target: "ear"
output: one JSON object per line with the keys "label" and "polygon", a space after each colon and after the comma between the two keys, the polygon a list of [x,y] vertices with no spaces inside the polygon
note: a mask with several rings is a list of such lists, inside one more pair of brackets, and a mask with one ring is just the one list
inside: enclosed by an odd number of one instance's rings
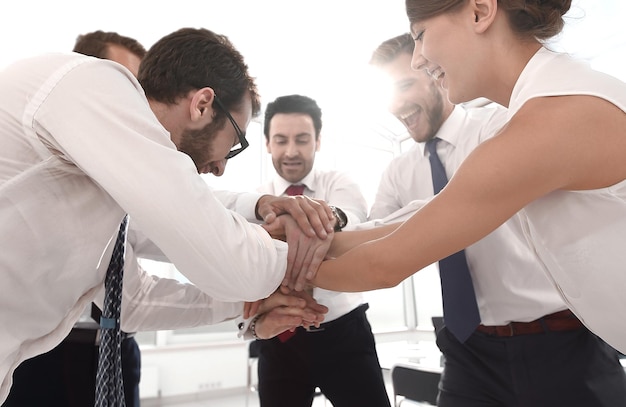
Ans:
{"label": "ear", "polygon": [[266,146],[267,152],[271,154],[270,142],[269,137],[267,137],[265,138],[266,142]]}
{"label": "ear", "polygon": [[497,0],[473,0],[469,3],[471,3],[474,15],[474,30],[478,33],[482,33],[486,31],[492,24],[496,18],[497,8]]}
{"label": "ear", "polygon": [[321,146],[321,142],[322,138],[321,137],[321,133],[317,136],[316,143],[316,147],[315,151],[318,152],[320,151]]}
{"label": "ear", "polygon": [[214,90],[210,87],[206,87],[192,92],[189,109],[190,109],[190,115],[192,122],[202,121],[204,125],[211,122],[213,117],[213,105],[215,94]]}

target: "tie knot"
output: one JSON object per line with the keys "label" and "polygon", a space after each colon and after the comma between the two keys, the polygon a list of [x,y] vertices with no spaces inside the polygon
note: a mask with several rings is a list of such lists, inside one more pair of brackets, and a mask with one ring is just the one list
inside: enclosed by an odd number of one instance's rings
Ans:
{"label": "tie knot", "polygon": [[434,155],[438,154],[436,150],[437,144],[441,139],[435,137],[430,139],[426,142],[426,147],[429,152],[429,154]]}
{"label": "tie knot", "polygon": [[298,185],[291,185],[286,189],[285,193],[289,196],[302,195],[304,191],[305,187],[302,183]]}

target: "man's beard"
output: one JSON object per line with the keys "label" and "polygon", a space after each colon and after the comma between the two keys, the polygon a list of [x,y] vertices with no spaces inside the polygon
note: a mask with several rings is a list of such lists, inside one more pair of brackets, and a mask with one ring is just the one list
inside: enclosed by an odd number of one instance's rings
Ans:
{"label": "man's beard", "polygon": [[199,171],[208,164],[213,153],[213,143],[219,130],[223,129],[224,120],[214,120],[201,129],[195,130],[184,130],[180,137],[180,141],[177,146],[178,150],[190,156]]}
{"label": "man's beard", "polygon": [[443,114],[444,104],[442,95],[438,92],[434,92],[433,104],[430,107],[426,112],[427,114],[427,121],[429,125],[430,132],[427,136],[426,140],[429,140],[435,137],[443,123]]}

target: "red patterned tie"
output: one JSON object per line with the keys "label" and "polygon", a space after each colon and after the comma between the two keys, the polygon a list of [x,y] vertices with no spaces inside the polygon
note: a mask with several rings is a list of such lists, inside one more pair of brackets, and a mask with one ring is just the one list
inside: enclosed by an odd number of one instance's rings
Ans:
{"label": "red patterned tie", "polygon": [[302,195],[304,191],[305,187],[303,184],[299,184],[301,185],[290,185],[285,191],[285,193],[289,196]]}
{"label": "red patterned tie", "polygon": [[[304,191],[305,186],[301,184],[299,185],[291,185],[286,189],[285,193],[289,196],[302,195]],[[284,343],[285,342],[290,339],[294,334],[295,336],[295,331],[291,331],[287,330],[278,335],[279,340]]]}

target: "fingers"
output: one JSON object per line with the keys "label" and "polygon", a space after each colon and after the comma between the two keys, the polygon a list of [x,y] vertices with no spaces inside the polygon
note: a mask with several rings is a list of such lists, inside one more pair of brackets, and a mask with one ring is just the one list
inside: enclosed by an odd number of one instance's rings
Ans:
{"label": "fingers", "polygon": [[269,339],[287,330],[292,330],[301,324],[301,318],[296,316],[282,315],[275,315],[271,313],[263,315],[256,323],[255,331],[258,338],[263,339]]}
{"label": "fingers", "polygon": [[311,250],[311,246],[309,242],[304,243],[299,245],[298,253],[294,263],[289,286],[293,289],[297,291],[301,291],[304,287],[306,283],[306,273],[308,270],[308,265],[310,264],[312,255]]}
{"label": "fingers", "polygon": [[334,237],[334,233],[329,234],[329,238],[322,240],[316,237],[310,238],[296,232],[292,234],[291,231],[287,235],[287,239],[290,250],[294,250],[293,256],[293,263],[289,264],[288,279],[286,275],[286,283],[289,287],[298,291],[302,290],[308,281],[312,280],[315,276],[319,267],[324,259]]}
{"label": "fingers", "polygon": [[287,264],[287,268],[283,284],[292,289],[296,288],[295,282],[299,279],[303,280],[305,276],[299,276],[303,269],[303,265],[307,260],[309,249],[313,240],[318,238],[309,237],[305,235],[292,219],[286,218],[285,225],[285,230],[286,240],[288,244]]}
{"label": "fingers", "polygon": [[282,284],[289,286],[292,280],[293,276],[294,264],[298,255],[299,245],[299,238],[295,236],[291,233],[286,233],[286,241],[288,246],[287,261],[287,266],[284,278]]}
{"label": "fingers", "polygon": [[314,200],[302,195],[291,197],[277,197],[268,195],[264,195],[257,201],[257,216],[262,219],[267,223],[273,223],[278,216],[287,213],[291,215],[301,229],[307,236],[312,237],[316,235],[321,239],[325,239],[329,233],[333,232],[333,214],[328,205],[323,200]]}
{"label": "fingers", "polygon": [[276,217],[276,216],[281,214],[281,212],[275,212],[279,209],[272,206],[272,202],[277,198],[272,195],[262,195],[257,202],[256,209],[256,213],[257,219],[261,219],[267,223],[271,223]]}
{"label": "fingers", "polygon": [[273,337],[287,330],[293,330],[304,323],[308,325],[312,324],[319,323],[318,319],[323,320],[323,316],[320,316],[310,311],[294,307],[277,307],[260,317],[256,324],[255,330],[259,338],[266,339]]}
{"label": "fingers", "polygon": [[328,313],[329,308],[324,305],[317,303],[314,299],[311,303],[307,302],[307,307],[310,311],[316,315],[315,321],[322,321],[324,317],[324,314]]}
{"label": "fingers", "polygon": [[259,305],[255,313],[249,313],[253,315],[266,313],[277,307],[294,307],[302,309],[306,307],[307,303],[305,299],[292,295],[288,289],[281,287],[267,298],[258,302]]}
{"label": "fingers", "polygon": [[[292,215],[300,227],[306,232],[304,228],[309,224],[314,230],[316,235],[321,239],[325,239],[329,233],[333,232],[333,221],[332,212],[327,212],[326,209],[327,205],[321,201],[314,200],[304,196],[299,196],[295,198],[301,210],[296,212],[299,214],[303,214],[305,216],[298,216]],[[314,235],[307,234],[310,238]]]}
{"label": "fingers", "polygon": [[255,315],[250,313],[250,308],[251,310],[252,303],[248,302],[244,302],[243,318],[246,319],[250,318],[251,315]]}
{"label": "fingers", "polygon": [[327,231],[329,232],[334,231],[334,225],[333,227],[332,223],[334,220],[334,216],[332,211],[330,207],[326,201],[318,199],[312,199],[316,202],[321,206],[321,208],[325,213],[326,218],[328,221],[331,227],[329,228],[332,229]]}
{"label": "fingers", "polygon": [[323,260],[325,260],[327,254],[331,244],[334,237],[334,233],[330,233],[329,238],[319,243],[321,244],[311,251],[312,257],[310,261],[306,270],[306,279],[307,281],[311,281],[315,278],[317,271]]}
{"label": "fingers", "polygon": [[313,313],[325,315],[328,311],[328,307],[318,303],[312,296],[307,289],[302,291],[292,292],[292,294],[298,296],[306,301],[306,308],[310,309]]}
{"label": "fingers", "polygon": [[276,218],[273,222],[269,223],[262,224],[261,226],[272,238],[282,240],[284,239],[284,223],[277,220],[280,218]]}
{"label": "fingers", "polygon": [[270,212],[263,216],[263,221],[268,224],[271,224],[275,219],[276,221],[277,216],[274,212]]}

